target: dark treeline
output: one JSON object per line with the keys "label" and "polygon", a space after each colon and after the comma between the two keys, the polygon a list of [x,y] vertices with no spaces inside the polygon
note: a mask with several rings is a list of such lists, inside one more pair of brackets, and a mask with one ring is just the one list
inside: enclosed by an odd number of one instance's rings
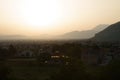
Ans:
{"label": "dark treeline", "polygon": [[[120,80],[120,68],[119,70],[120,64],[120,47],[118,43],[102,43],[86,42],[82,42],[80,43],[76,42],[71,42],[69,43],[56,44],[54,43],[50,44],[44,43],[46,44],[38,44],[34,43],[20,44],[21,43],[15,44],[1,45],[0,48],[0,80],[28,80],[26,79],[33,80],[78,80]],[[22,76],[20,79],[18,74],[16,77],[15,73],[13,76],[13,72],[19,73],[19,69],[17,72],[15,67],[16,65],[20,65],[22,67],[16,66],[18,67],[22,69],[22,68],[26,67],[26,69],[32,66],[33,67],[29,70],[34,69],[38,70],[34,74],[30,73],[32,72],[26,71],[26,76]],[[44,72],[45,77],[44,79],[36,78],[44,75],[41,73],[43,73]],[[48,68],[52,70],[54,67],[55,71],[54,72],[52,71],[48,71],[47,72]],[[42,72],[42,67],[46,69]],[[25,64],[25,65],[22,64],[26,63]],[[46,73],[47,75],[47,76],[45,75]]]}

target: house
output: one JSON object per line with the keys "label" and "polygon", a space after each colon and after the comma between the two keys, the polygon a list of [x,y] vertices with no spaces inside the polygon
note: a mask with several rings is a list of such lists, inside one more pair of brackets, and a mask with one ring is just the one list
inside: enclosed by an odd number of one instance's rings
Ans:
{"label": "house", "polygon": [[96,48],[86,47],[82,49],[81,58],[82,61],[86,64],[93,65],[97,65],[99,61],[101,54],[100,56],[101,52],[100,48]]}
{"label": "house", "polygon": [[20,52],[15,55],[17,57],[21,57],[30,58],[35,57],[35,53],[34,55],[33,51],[29,50],[25,50],[21,52]]}
{"label": "house", "polygon": [[49,62],[51,64],[64,64],[68,63],[69,56],[67,56],[63,54],[58,51],[54,52],[56,53],[51,54],[51,58]]}

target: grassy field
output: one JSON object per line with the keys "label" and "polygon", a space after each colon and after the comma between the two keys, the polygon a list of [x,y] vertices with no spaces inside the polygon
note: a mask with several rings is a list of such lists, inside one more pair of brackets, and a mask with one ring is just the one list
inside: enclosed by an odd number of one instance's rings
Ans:
{"label": "grassy field", "polygon": [[59,67],[57,66],[43,65],[38,65],[36,61],[34,60],[27,60],[23,59],[19,60],[15,59],[17,60],[9,60],[7,63],[8,67],[9,65],[10,71],[10,75],[9,76],[14,78],[16,80],[44,80],[50,77],[50,75],[57,73],[59,71]]}

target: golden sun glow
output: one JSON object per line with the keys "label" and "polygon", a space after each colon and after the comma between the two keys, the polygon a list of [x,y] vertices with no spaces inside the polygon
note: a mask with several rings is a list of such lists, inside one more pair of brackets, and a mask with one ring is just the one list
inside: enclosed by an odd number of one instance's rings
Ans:
{"label": "golden sun glow", "polygon": [[59,3],[55,0],[29,0],[27,1],[28,0],[24,1],[24,5],[25,6],[21,7],[21,11],[24,18],[24,23],[30,26],[36,27],[38,28],[42,28],[40,29],[45,28],[52,28],[49,26],[52,26],[58,22],[60,17],[61,17],[61,13],[59,12],[61,12],[59,7]]}
{"label": "golden sun glow", "polygon": [[115,22],[120,21],[120,4],[119,6],[120,0],[0,0],[0,35],[3,34],[11,34],[30,35],[37,35],[44,34],[57,35],[62,34],[67,32],[76,31],[76,30],[79,31],[91,29],[97,25],[100,24],[110,24]]}

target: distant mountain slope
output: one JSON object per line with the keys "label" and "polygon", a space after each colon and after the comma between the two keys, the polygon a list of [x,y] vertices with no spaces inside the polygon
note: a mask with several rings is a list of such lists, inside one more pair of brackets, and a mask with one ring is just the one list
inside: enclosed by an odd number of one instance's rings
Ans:
{"label": "distant mountain slope", "polygon": [[110,25],[107,24],[101,24],[92,29],[95,30],[93,31],[99,32],[105,29]]}
{"label": "distant mountain slope", "polygon": [[109,26],[109,27],[98,33],[97,33],[93,39],[93,40],[100,41],[120,41],[120,22],[118,22],[116,23]]}
{"label": "distant mountain slope", "polygon": [[92,37],[97,33],[101,31],[107,27],[109,26],[105,24],[101,24],[103,25],[98,25],[98,26],[91,30],[81,31],[75,31],[69,32],[65,34],[57,36],[53,36],[48,34],[42,34],[38,36],[31,36],[17,35],[0,35],[0,40],[12,40],[16,39],[14,40],[25,39],[87,39]]}
{"label": "distant mountain slope", "polygon": [[103,30],[109,26],[105,24],[100,24],[102,25],[99,25],[93,29],[91,30],[79,31],[75,31],[64,34],[60,36],[59,37],[59,38],[66,39],[87,39],[92,37],[97,33]]}

